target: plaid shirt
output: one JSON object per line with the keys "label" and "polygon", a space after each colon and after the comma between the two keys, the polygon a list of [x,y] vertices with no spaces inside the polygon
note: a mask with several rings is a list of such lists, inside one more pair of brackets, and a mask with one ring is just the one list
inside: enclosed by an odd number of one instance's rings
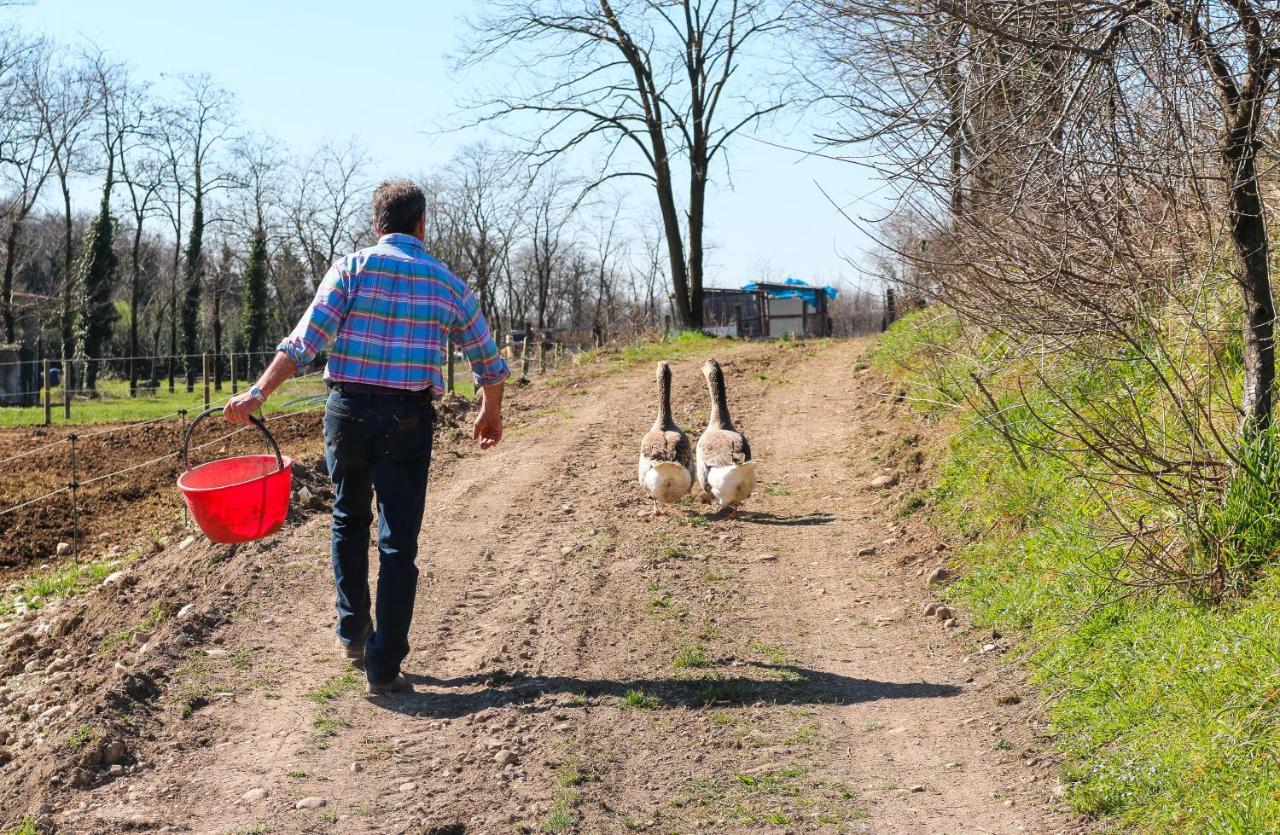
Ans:
{"label": "plaid shirt", "polygon": [[279,346],[302,372],[318,354],[333,344],[325,370],[325,380],[381,386],[415,391],[430,387],[437,393],[445,391],[441,367],[446,358],[446,337],[451,334],[470,362],[477,386],[502,382],[510,371],[499,353],[474,293],[426,250],[423,242],[408,234],[384,234],[375,245],[349,255],[333,265],[320,284],[316,297],[292,333]]}

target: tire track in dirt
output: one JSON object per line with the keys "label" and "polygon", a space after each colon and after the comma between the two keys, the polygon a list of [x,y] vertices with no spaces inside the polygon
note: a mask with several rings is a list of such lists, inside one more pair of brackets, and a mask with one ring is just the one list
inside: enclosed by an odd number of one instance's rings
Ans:
{"label": "tire track in dirt", "polygon": [[[651,368],[594,376],[585,369],[563,385],[513,391],[512,402],[527,408],[494,453],[442,462],[431,486],[411,655],[406,664],[414,693],[368,702],[333,654],[327,520],[316,519],[281,538],[255,598],[217,639],[228,654],[179,677],[169,690],[201,686],[211,702],[156,741],[155,768],[93,790],[61,819],[65,831],[103,831],[102,826],[177,827],[174,831],[367,832],[962,832],[1075,831],[1080,827],[1051,809],[1049,758],[1017,756],[1038,749],[1021,707],[999,707],[994,696],[1015,690],[973,648],[980,635],[956,637],[916,615],[925,595],[917,571],[938,561],[927,529],[893,520],[894,501],[862,489],[876,467],[898,463],[919,426],[854,370],[856,343],[742,347],[723,354],[735,413],[763,463],[760,489],[738,520],[706,518],[688,508],[664,519],[640,518],[648,505],[634,479],[635,445],[651,420]],[[675,363],[677,420],[695,432],[706,422],[698,359]],[[318,809],[294,808],[307,796],[325,799]],[[855,557],[869,543],[881,553]]]}

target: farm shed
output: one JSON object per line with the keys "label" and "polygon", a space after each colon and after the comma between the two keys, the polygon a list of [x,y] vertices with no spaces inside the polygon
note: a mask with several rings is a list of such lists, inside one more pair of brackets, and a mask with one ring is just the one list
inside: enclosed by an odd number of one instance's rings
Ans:
{"label": "farm shed", "polygon": [[796,278],[788,278],[783,283],[752,282],[739,289],[704,288],[703,293],[704,330],[717,335],[753,339],[783,338],[788,336],[807,337],[831,336],[832,326],[827,303],[838,296],[835,288],[814,286]]}

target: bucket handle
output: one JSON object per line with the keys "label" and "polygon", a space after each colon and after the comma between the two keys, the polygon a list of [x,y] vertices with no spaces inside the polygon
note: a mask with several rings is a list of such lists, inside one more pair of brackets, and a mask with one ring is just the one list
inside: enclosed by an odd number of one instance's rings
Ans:
{"label": "bucket handle", "polygon": [[[199,422],[213,414],[219,414],[223,411],[222,407],[215,406],[204,410],[196,417],[189,424],[184,437],[181,453],[184,472],[190,469],[188,454],[190,440],[194,429]],[[283,458],[277,443],[261,419],[253,415],[249,415],[249,420],[265,437],[278,462],[279,471],[284,469]]]}

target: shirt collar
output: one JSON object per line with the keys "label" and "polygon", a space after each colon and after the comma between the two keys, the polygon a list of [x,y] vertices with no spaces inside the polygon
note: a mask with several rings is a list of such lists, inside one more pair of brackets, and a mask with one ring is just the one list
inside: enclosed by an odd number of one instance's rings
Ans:
{"label": "shirt collar", "polygon": [[378,240],[378,244],[389,244],[403,249],[408,248],[423,252],[426,252],[424,243],[413,235],[402,233],[393,233],[381,236]]}

